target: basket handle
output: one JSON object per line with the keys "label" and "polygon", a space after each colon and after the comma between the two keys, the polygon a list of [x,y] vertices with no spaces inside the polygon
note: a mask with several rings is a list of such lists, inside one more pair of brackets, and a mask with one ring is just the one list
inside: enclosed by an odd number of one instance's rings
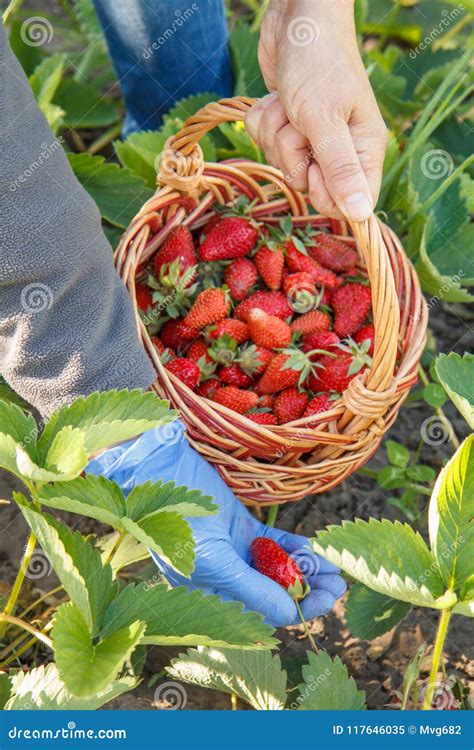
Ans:
{"label": "basket handle", "polygon": [[[349,223],[363,255],[372,289],[372,304],[375,333],[374,359],[363,383],[359,377],[353,380],[344,395],[346,405],[356,417],[354,423],[362,423],[372,408],[374,417],[383,414],[394,395],[395,386],[393,373],[397,355],[400,318],[400,307],[392,268],[378,219],[373,215],[366,221]],[[168,140],[164,148],[181,156],[186,164],[181,163],[179,172],[197,177],[203,168],[202,152],[198,145],[204,135],[222,122],[243,121],[246,114],[257,100],[249,97],[240,96],[209,103],[185,121],[180,131]],[[172,164],[173,172],[177,164]]]}

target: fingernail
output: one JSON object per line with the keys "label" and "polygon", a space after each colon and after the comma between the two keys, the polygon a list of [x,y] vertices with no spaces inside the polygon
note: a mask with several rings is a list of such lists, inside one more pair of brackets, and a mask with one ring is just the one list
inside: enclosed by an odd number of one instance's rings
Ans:
{"label": "fingernail", "polygon": [[270,104],[276,100],[278,96],[278,91],[274,91],[269,94],[265,96],[260,99],[259,106],[264,109],[268,107]]}
{"label": "fingernail", "polygon": [[357,221],[362,221],[368,219],[372,213],[373,209],[373,204],[371,199],[364,192],[358,192],[346,197],[344,204],[344,212],[347,218]]}

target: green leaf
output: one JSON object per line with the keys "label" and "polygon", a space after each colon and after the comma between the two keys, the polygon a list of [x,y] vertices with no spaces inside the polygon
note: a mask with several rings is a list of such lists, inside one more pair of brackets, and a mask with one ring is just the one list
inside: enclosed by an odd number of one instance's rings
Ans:
{"label": "green leaf", "polygon": [[104,613],[116,593],[116,588],[112,581],[112,572],[111,567],[102,565],[100,554],[91,544],[85,541],[80,533],[72,531],[63,523],[57,520],[50,515],[42,513],[18,493],[14,493],[14,498],[27,522],[35,535],[45,555],[72,601],[78,606],[91,633],[95,634],[98,630]]}
{"label": "green leaf", "polygon": [[408,449],[403,445],[395,441],[391,440],[387,440],[385,444],[388,458],[391,464],[398,467],[404,468],[408,465],[410,458],[410,454]]}
{"label": "green leaf", "polygon": [[94,7],[93,0],[75,0],[74,5],[74,12],[79,22],[81,28],[88,38],[92,40],[102,36],[102,31]]}
{"label": "green leaf", "polygon": [[126,514],[132,520],[137,521],[147,516],[167,510],[171,510],[185,516],[193,517],[198,516],[205,516],[215,513],[218,508],[213,502],[213,498],[204,494],[198,490],[192,490],[185,486],[178,486],[173,482],[162,483],[161,481],[155,482],[147,481],[133,489],[127,497]]}
{"label": "green leaf", "polygon": [[256,710],[283,710],[286,702],[286,672],[282,670],[280,658],[267,651],[240,651],[228,649],[211,649],[202,647],[198,649],[189,649],[186,654],[180,654],[178,658],[173,659],[167,671],[171,678],[205,688],[209,688],[236,695],[249,704]]}
{"label": "green leaf", "polygon": [[474,429],[474,354],[465,352],[462,358],[457,354],[453,352],[446,354],[441,354],[437,357],[435,366],[436,372],[448,395],[471,428]]}
{"label": "green leaf", "polygon": [[406,470],[399,467],[393,466],[387,466],[377,472],[377,484],[384,489],[394,489],[406,486]]}
{"label": "green leaf", "polygon": [[129,391],[124,389],[120,391],[96,392],[87,397],[79,397],[71,405],[63,407],[54,413],[46,425],[38,443],[40,454],[45,456],[56,435],[66,426],[78,427],[85,435],[85,445],[89,455],[118,442],[130,439],[151,428],[174,421],[178,413],[169,409],[168,402],[157,398],[153,393],[144,393],[139,389]]}
{"label": "green leaf", "polygon": [[303,676],[304,682],[298,686],[299,694],[295,701],[295,708],[302,710],[365,710],[365,692],[358,690],[353,678],[348,675],[347,668],[337,656],[333,659],[326,653],[322,651],[316,654],[307,651],[308,665],[303,666]]}
{"label": "green leaf", "polygon": [[[114,575],[125,567],[150,558],[150,554],[146,547],[139,542],[132,536],[127,534],[114,554],[109,564],[112,568]],[[96,541],[96,546],[100,551],[103,564],[108,559],[118,540],[118,532],[113,532],[102,537]]]}
{"label": "green leaf", "polygon": [[129,169],[121,168],[117,164],[105,161],[104,156],[95,156],[85,153],[76,154],[70,152],[68,159],[77,178],[99,207],[102,217],[115,226],[125,229],[144,203],[152,197],[153,191],[147,186],[142,178],[132,173]]}
{"label": "green leaf", "polygon": [[22,478],[20,465],[25,454],[30,462],[34,463],[33,459],[37,458],[36,446],[37,432],[36,422],[31,414],[27,414],[18,406],[12,402],[0,400],[0,466]]}
{"label": "green leaf", "polygon": [[324,531],[319,532],[317,538],[312,541],[315,551],[325,557],[366,586],[385,595],[419,606],[438,608],[444,607],[446,603],[438,601],[444,590],[436,561],[419,533],[415,532],[408,524],[402,524],[397,521],[392,523],[384,518],[381,522],[373,518],[366,522],[358,519],[354,522],[345,521],[339,526],[330,526]]}
{"label": "green leaf", "polygon": [[19,394],[14,391],[4,379],[0,375],[0,401],[4,401],[8,403],[12,403],[19,407],[24,411],[29,412],[31,411],[31,407]]}
{"label": "green leaf", "polygon": [[10,22],[9,41],[10,45],[13,52],[20,63],[26,75],[29,76],[33,73],[35,68],[40,64],[44,57],[44,53],[40,46],[33,46],[27,43],[28,39],[24,33],[23,21],[15,18]]}
{"label": "green leaf", "polygon": [[264,155],[246,131],[243,123],[239,122],[235,123],[220,123],[219,130],[227,139],[235,149],[228,149],[218,148],[219,159],[228,158],[246,158],[261,163],[265,163]]}
{"label": "green leaf", "polygon": [[63,510],[94,518],[99,521],[117,528],[122,528],[120,519],[127,513],[124,496],[118,484],[102,476],[87,475],[68,482],[59,482],[43,487],[40,493],[40,502],[45,505],[59,510]]}
{"label": "green leaf", "polygon": [[474,435],[470,435],[462,444],[438,476],[429,505],[429,527],[431,547],[438,563],[443,581],[450,590],[458,590],[474,576],[474,556],[472,552],[474,547]]}
{"label": "green leaf", "polygon": [[244,95],[254,97],[261,97],[268,93],[263,78],[258,61],[258,52],[259,35],[251,31],[249,25],[239,20],[235,25],[230,34],[230,47],[234,72],[234,95]]}
{"label": "green leaf", "polygon": [[126,517],[122,518],[122,524],[125,529],[144,545],[154,551],[165,561],[184,576],[189,576],[193,572],[195,555],[194,550],[195,545],[191,528],[185,519],[177,513],[164,511],[136,522]]}
{"label": "green leaf", "polygon": [[113,681],[102,690],[86,698],[74,696],[68,689],[61,678],[56,665],[51,663],[47,665],[34,668],[27,672],[19,671],[12,679],[13,688],[11,697],[5,707],[6,710],[96,710],[125,692],[133,689],[139,683],[135,677],[124,677],[117,681]]}
{"label": "green leaf", "polygon": [[260,615],[252,612],[244,612],[242,604],[235,602],[224,602],[216,595],[205,596],[200,590],[190,591],[184,587],[169,589],[164,583],[154,586],[145,583],[127,586],[109,606],[104,623],[104,635],[114,632],[137,619],[144,620],[148,628],[143,642],[156,645],[213,646],[219,647],[271,649],[278,643],[272,636],[273,628],[263,623]]}
{"label": "green leaf", "polygon": [[12,690],[12,684],[10,676],[5,672],[0,672],[0,710],[4,709],[5,705],[10,697]]}
{"label": "green leaf", "polygon": [[89,82],[76,80],[72,78],[66,78],[61,81],[55,94],[53,102],[65,112],[61,120],[66,127],[83,129],[92,128],[102,128],[107,127],[119,121],[120,114],[115,102],[103,95],[101,91],[97,89],[95,85]]}
{"label": "green leaf", "polygon": [[64,68],[65,56],[61,53],[56,53],[45,58],[35,69],[29,80],[31,88],[34,94],[39,107],[44,111],[45,106],[51,104],[58,88]]}
{"label": "green leaf", "polygon": [[356,583],[351,588],[345,604],[345,614],[347,626],[354,637],[366,640],[371,640],[385,633],[405,618],[411,608],[410,604],[396,600],[372,590],[360,583]]}
{"label": "green leaf", "polygon": [[83,471],[87,464],[88,460],[88,454],[85,447],[85,435],[81,430],[68,425],[61,430],[56,434],[46,455],[45,460],[45,468],[55,472],[59,476],[72,478],[76,477]]}
{"label": "green leaf", "polygon": [[424,387],[422,392],[424,401],[429,405],[435,408],[442,407],[446,401],[446,394],[442,386],[435,383],[430,383]]}
{"label": "green leaf", "polygon": [[432,481],[436,476],[436,471],[430,466],[420,464],[413,467],[409,467],[407,470],[407,477],[413,481],[418,482],[426,483]]}
{"label": "green leaf", "polygon": [[111,681],[115,679],[145,633],[145,624],[138,620],[116,631],[96,644],[92,642],[87,624],[78,607],[74,603],[70,602],[60,606],[54,617],[52,633],[56,663],[66,687],[75,695],[81,697],[91,696],[108,687]]}
{"label": "green leaf", "polygon": [[206,104],[214,102],[219,99],[219,95],[215,93],[207,92],[192,95],[181,99],[171,107],[166,116],[172,119],[178,119],[184,122],[189,117],[195,115],[197,111],[204,107]]}

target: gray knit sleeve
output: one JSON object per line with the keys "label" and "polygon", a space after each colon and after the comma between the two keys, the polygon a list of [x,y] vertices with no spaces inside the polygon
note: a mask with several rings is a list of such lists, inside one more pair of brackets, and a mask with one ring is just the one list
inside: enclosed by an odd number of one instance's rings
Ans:
{"label": "gray knit sleeve", "polygon": [[102,230],[99,212],[93,201],[74,176],[60,142],[52,133],[36,104],[25,74],[10,49],[4,28],[0,25],[0,197],[1,202],[0,253],[0,372],[16,391],[45,415],[78,396],[97,390],[127,387],[148,387],[154,379],[153,368],[139,340],[129,297],[114,268],[111,248]]}

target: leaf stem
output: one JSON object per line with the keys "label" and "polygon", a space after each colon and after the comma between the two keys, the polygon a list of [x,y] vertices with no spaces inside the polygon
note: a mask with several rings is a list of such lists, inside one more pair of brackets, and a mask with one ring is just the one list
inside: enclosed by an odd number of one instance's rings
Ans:
{"label": "leaf stem", "polygon": [[127,532],[124,530],[118,533],[118,535],[104,563],[104,566],[111,563],[121,544]]}
{"label": "leaf stem", "polygon": [[5,10],[2,17],[3,23],[6,26],[9,21],[14,19],[14,16],[18,13],[21,8],[23,4],[24,0],[11,0],[11,1]]}
{"label": "leaf stem", "polygon": [[[460,446],[460,441],[455,433],[452,425],[441,407],[435,407],[434,411],[441,421],[446,429],[448,437],[456,451]],[[421,380],[425,386],[429,385],[429,380],[422,366],[423,365],[419,365],[418,371]]]}
{"label": "leaf stem", "polygon": [[443,609],[441,615],[438,627],[434,648],[428,685],[427,683],[425,698],[423,706],[423,710],[431,710],[434,693],[444,644],[452,612],[452,609]]}
{"label": "leaf stem", "polygon": [[306,635],[309,641],[314,652],[317,654],[320,652],[316,644],[312,635],[309,630],[307,623],[302,613],[301,608],[299,603],[295,598],[295,604]]}
{"label": "leaf stem", "polygon": [[103,133],[95,140],[90,144],[87,150],[88,153],[93,155],[100,151],[112,141],[120,135],[122,128],[122,124],[121,122],[111,127]]}
{"label": "leaf stem", "polygon": [[[8,616],[12,614],[15,608],[24,580],[27,571],[36,545],[36,537],[31,531],[23,554],[18,572],[9,596],[3,611],[3,616]],[[0,638],[5,634],[6,627],[0,625]],[[0,614],[0,621],[2,616]]]}
{"label": "leaf stem", "polygon": [[232,711],[237,711],[238,709],[238,697],[233,691],[231,694],[231,705]]}
{"label": "leaf stem", "polygon": [[266,521],[266,525],[272,527],[275,525],[277,519],[279,508],[279,504],[274,504],[276,505],[271,505],[268,509],[268,511]]}
{"label": "leaf stem", "polygon": [[2,613],[0,616],[0,622],[3,622],[11,624],[23,629],[35,636],[35,638],[39,640],[47,646],[52,649],[53,648],[53,644],[51,639],[43,633],[19,618],[9,615]]}

